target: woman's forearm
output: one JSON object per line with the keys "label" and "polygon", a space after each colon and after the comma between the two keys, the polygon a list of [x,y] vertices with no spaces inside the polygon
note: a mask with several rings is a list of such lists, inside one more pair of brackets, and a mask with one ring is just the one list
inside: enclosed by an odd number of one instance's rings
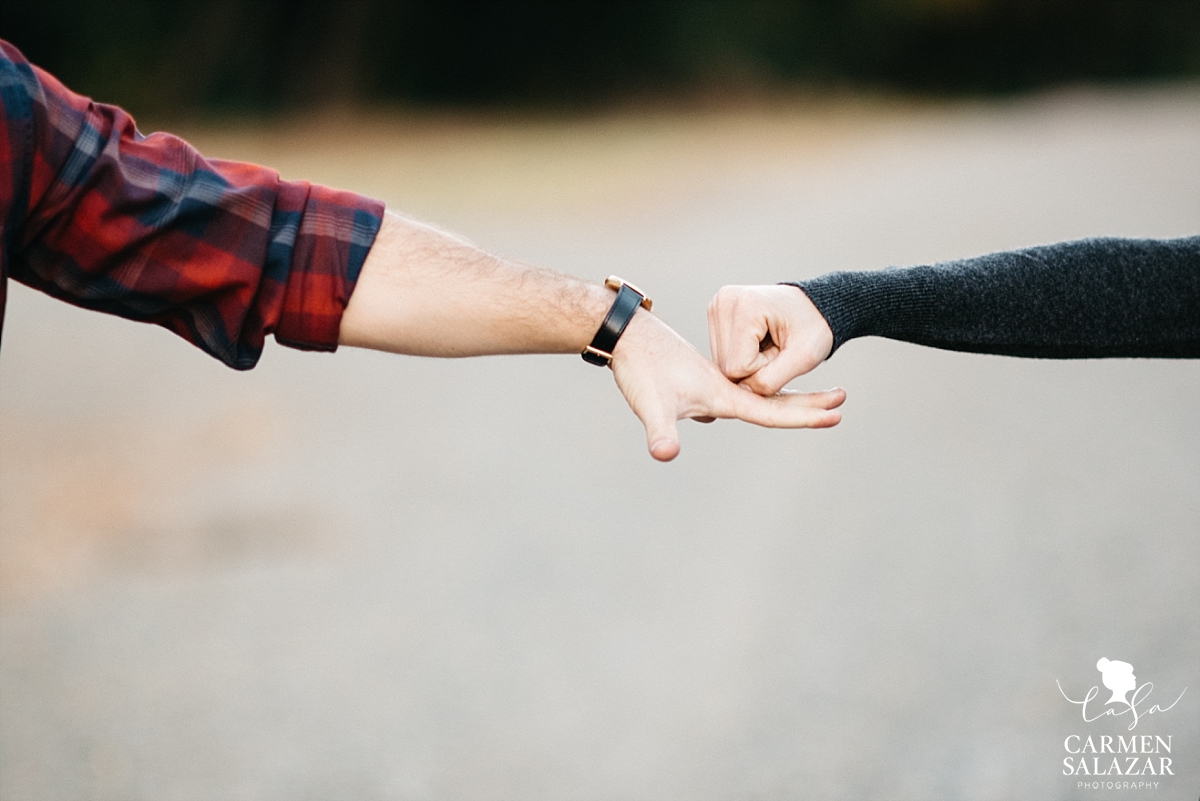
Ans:
{"label": "woman's forearm", "polygon": [[1047,358],[1137,357],[1200,357],[1200,236],[1172,240],[1092,239],[1007,252],[929,266],[866,272],[842,272],[796,283],[822,312],[834,334],[834,350],[851,338],[874,335],[952,350]]}

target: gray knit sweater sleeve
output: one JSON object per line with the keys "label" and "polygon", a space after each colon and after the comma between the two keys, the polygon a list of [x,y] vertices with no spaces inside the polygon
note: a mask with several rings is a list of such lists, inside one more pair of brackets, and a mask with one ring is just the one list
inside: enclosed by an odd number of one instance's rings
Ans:
{"label": "gray knit sweater sleeve", "polygon": [[867,272],[839,272],[796,283],[812,299],[834,332],[834,350],[852,338],[874,335],[952,350],[1046,358],[1131,357],[1200,358],[1200,236],[1170,240],[1090,239],[991,255],[935,265]]}

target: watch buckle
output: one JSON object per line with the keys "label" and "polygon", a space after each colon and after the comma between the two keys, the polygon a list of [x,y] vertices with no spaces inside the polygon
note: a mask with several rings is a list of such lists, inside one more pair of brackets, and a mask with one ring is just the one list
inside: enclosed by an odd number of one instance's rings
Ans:
{"label": "watch buckle", "polygon": [[589,344],[581,354],[585,360],[598,366],[609,366],[614,356]]}

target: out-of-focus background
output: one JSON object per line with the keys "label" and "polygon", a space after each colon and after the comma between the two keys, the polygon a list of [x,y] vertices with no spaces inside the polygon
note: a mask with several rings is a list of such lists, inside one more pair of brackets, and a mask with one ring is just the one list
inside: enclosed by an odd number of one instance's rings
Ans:
{"label": "out-of-focus background", "polygon": [[[329,357],[269,346],[257,370],[237,375],[163,331],[78,310],[12,285],[0,364],[0,799],[827,799],[1196,798],[1200,786],[1200,364],[1168,361],[1033,361],[940,352],[881,340],[856,340],[796,387],[846,386],[845,422],[829,432],[770,432],[738,424],[684,425],[681,458],[656,465],[609,375],[566,356],[427,361],[346,350]],[[272,164],[286,175],[353,189],[456,230],[497,252],[597,279],[616,271],[652,291],[658,313],[704,349],[706,301],[719,286],[926,262],[1093,235],[1172,237],[1200,230],[1200,6],[1194,3],[935,0],[782,3],[68,2],[8,0],[0,12],[0,34],[79,91],[129,107],[146,129],[170,127],[210,155]],[[1173,710],[1142,718],[1135,732],[1172,738],[1172,775],[1099,778],[1159,784],[1134,790],[1083,787],[1062,769],[1067,735],[1128,735],[1123,719],[1085,724],[1054,683],[1076,698],[1100,682],[1099,657],[1128,661],[1162,706],[1190,687]]]}

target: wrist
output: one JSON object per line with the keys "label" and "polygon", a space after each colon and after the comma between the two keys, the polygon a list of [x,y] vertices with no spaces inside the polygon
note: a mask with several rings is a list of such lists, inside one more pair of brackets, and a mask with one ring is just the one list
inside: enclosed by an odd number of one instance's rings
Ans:
{"label": "wrist", "polygon": [[807,340],[804,344],[814,365],[824,361],[833,353],[835,341],[833,331],[828,321],[803,288],[795,284],[780,284],[780,288],[791,288],[788,294],[792,308],[792,315],[797,324],[795,330],[807,332]]}
{"label": "wrist", "polygon": [[581,352],[583,360],[595,366],[611,366],[615,351],[628,326],[641,310],[650,311],[652,307],[652,301],[637,287],[615,276],[610,276],[605,282],[605,287],[615,293],[612,302],[591,341]]}
{"label": "wrist", "polygon": [[655,328],[664,324],[651,312],[639,308],[630,321],[623,335],[615,347],[613,353],[613,364],[628,359],[631,353],[645,351],[649,346],[649,342],[652,338]]}
{"label": "wrist", "polygon": [[569,317],[569,330],[564,333],[562,353],[580,353],[590,344],[612,305],[616,293],[605,286],[579,280],[579,290],[575,295],[572,305],[574,313]]}

